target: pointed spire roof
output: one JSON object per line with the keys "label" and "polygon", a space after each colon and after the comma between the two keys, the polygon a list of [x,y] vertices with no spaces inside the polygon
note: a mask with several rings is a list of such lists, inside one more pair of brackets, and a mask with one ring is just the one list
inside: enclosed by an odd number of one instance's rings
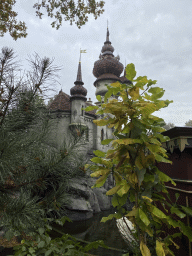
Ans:
{"label": "pointed spire roof", "polygon": [[83,86],[84,84],[82,80],[81,65],[81,61],[79,61],[77,74],[77,78],[75,82],[74,81],[75,86],[70,89],[71,99],[77,98],[81,98],[85,100],[87,100],[86,95],[87,95],[87,91]]}
{"label": "pointed spire roof", "polygon": [[109,40],[109,30],[107,26],[106,42],[105,40],[104,45],[102,48],[101,53],[102,51],[102,56],[107,55],[112,55],[114,57],[113,53],[114,51],[114,47],[112,46],[110,41]]}
{"label": "pointed spire roof", "polygon": [[77,75],[76,82],[75,80],[74,84],[79,84],[83,85],[84,84],[82,80],[81,66],[81,61],[79,61]]}
{"label": "pointed spire roof", "polygon": [[109,40],[109,31],[107,26],[107,30],[106,41],[105,43],[110,43],[111,45],[111,42]]}
{"label": "pointed spire roof", "polygon": [[108,80],[108,79],[116,81],[120,81],[120,74],[122,73],[123,69],[124,68],[122,63],[118,60],[120,60],[120,56],[114,57],[114,54],[113,56],[114,49],[109,40],[109,30],[107,26],[107,30],[106,41],[104,42],[104,46],[102,47],[101,54],[99,58],[94,64],[93,72],[94,76],[98,79],[94,82],[95,87],[96,85],[96,83],[100,80]]}

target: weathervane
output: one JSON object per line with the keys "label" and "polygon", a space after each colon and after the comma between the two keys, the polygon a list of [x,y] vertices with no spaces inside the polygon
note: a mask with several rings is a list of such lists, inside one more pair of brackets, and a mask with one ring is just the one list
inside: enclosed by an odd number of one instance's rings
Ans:
{"label": "weathervane", "polygon": [[86,53],[86,50],[81,50],[81,47],[80,50],[80,57],[79,62],[81,62],[81,53]]}

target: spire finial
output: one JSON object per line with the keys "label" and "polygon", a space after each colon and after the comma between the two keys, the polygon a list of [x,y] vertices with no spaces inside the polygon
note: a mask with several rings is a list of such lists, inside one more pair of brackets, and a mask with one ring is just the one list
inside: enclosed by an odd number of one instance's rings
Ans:
{"label": "spire finial", "polygon": [[109,34],[108,23],[108,19],[107,22],[107,29],[106,42],[109,42]]}
{"label": "spire finial", "polygon": [[78,69],[77,73],[77,77],[76,82],[82,82],[82,78],[81,67],[81,53],[86,53],[86,50],[81,50],[81,47],[80,49],[80,55]]}

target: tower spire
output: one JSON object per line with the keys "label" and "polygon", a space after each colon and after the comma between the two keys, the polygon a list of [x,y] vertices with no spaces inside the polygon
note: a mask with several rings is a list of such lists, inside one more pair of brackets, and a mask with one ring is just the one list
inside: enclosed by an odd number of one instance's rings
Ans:
{"label": "tower spire", "polygon": [[77,76],[75,83],[74,81],[75,86],[70,89],[71,97],[70,99],[72,100],[78,98],[85,100],[86,100],[87,91],[83,86],[84,84],[82,80],[81,65],[81,53],[85,53],[87,51],[85,50],[81,50],[80,48],[80,55],[78,67]]}
{"label": "tower spire", "polygon": [[80,84],[85,84],[82,82],[82,78],[81,65],[81,53],[86,53],[86,50],[81,50],[81,47],[80,50],[80,54],[78,68],[77,74],[77,78],[75,84],[77,83]]}
{"label": "tower spire", "polygon": [[78,66],[77,77],[76,82],[82,82],[82,78],[81,67],[81,62],[80,60]]}
{"label": "tower spire", "polygon": [[107,21],[107,29],[106,42],[110,42],[109,39],[109,34],[108,23],[108,19]]}

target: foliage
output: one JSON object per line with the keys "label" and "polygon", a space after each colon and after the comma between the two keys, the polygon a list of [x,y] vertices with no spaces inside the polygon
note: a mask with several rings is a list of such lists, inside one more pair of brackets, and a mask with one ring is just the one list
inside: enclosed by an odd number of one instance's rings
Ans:
{"label": "foliage", "polygon": [[[51,225],[46,225],[46,228],[38,228],[37,232],[33,233],[33,240],[29,241],[30,240],[22,240],[20,245],[14,247],[15,252],[14,256],[22,256],[29,255],[33,256],[40,255],[38,256],[59,255],[76,255],[80,256],[87,255],[86,252],[90,251],[91,249],[96,248],[96,249],[100,246],[104,247],[105,248],[109,248],[102,242],[104,241],[98,241],[92,242],[85,246],[82,246],[76,239],[76,238],[68,234],[64,234],[62,237],[53,239],[49,236],[49,234],[52,229]],[[60,219],[53,221],[60,225],[64,225],[65,221],[70,221],[70,219],[66,217],[63,217],[59,220]]]}
{"label": "foliage", "polygon": [[192,127],[192,120],[188,120],[190,121],[185,122],[185,126],[187,127],[188,126]]}
{"label": "foliage", "polygon": [[5,33],[9,32],[9,33],[14,40],[16,40],[19,38],[24,37],[24,39],[27,35],[26,31],[27,27],[26,28],[25,22],[20,22],[22,21],[17,22],[16,17],[17,17],[17,13],[14,11],[12,9],[16,2],[16,0],[8,0],[10,1],[5,0],[1,0],[0,3],[0,34],[1,38]]}
{"label": "foliage", "polygon": [[[180,219],[184,218],[187,214],[192,215],[192,209],[168,202],[161,193],[164,193],[170,201],[169,195],[164,183],[170,181],[174,185],[176,185],[172,179],[159,170],[155,165],[156,162],[172,163],[167,159],[166,150],[162,148],[161,143],[170,139],[160,133],[166,130],[162,128],[164,120],[151,114],[167,106],[173,101],[159,99],[165,94],[163,89],[155,86],[156,80],[149,79],[145,76],[140,76],[135,79],[136,73],[134,64],[129,64],[126,68],[127,78],[133,83],[129,84],[121,84],[117,82],[107,86],[108,90],[104,97],[97,98],[101,103],[101,107],[94,107],[97,109],[97,114],[104,114],[104,118],[100,120],[94,120],[95,124],[101,126],[107,125],[110,128],[115,127],[114,139],[108,140],[104,140],[101,144],[107,144],[111,143],[112,147],[107,152],[97,151],[93,152],[97,156],[90,160],[95,164],[85,166],[93,171],[91,177],[98,177],[94,187],[99,187],[103,186],[109,174],[112,173],[115,180],[115,186],[105,194],[113,196],[112,201],[113,206],[117,208],[117,213],[102,219],[103,222],[113,217],[117,219],[124,217],[131,221],[136,230],[136,234],[130,231],[138,243],[134,253],[137,255],[149,256],[150,255],[157,256],[170,254],[174,255],[169,248],[170,244],[174,243],[173,238],[182,234],[167,235],[164,240],[160,237],[162,233],[161,228],[164,223],[169,227],[180,227],[182,233],[192,241],[192,232],[191,228],[186,226]],[[131,211],[127,211],[122,207],[126,202],[128,197],[134,205]],[[166,213],[162,212],[157,206],[157,202],[162,205]],[[119,96],[119,100],[112,97],[110,96]],[[178,222],[175,217],[180,217]],[[156,248],[156,251],[152,250]]]}
{"label": "foliage", "polygon": [[[33,7],[36,9],[36,15],[41,19],[43,14],[40,10],[42,8],[46,10],[48,16],[55,19],[51,24],[54,28],[59,29],[62,24],[63,19],[68,22],[69,19],[71,26],[75,22],[78,28],[85,24],[88,20],[88,14],[93,14],[95,19],[101,15],[104,11],[103,7],[104,5],[104,1],[97,2],[94,0],[90,0],[86,1],[78,0],[77,2],[74,0],[42,0],[41,3],[35,3]],[[0,36],[4,36],[4,34],[8,32],[15,41],[19,38],[28,36],[26,31],[27,29],[25,22],[20,22],[22,21],[17,22],[16,18],[18,14],[14,11],[12,9],[16,2],[16,0],[0,0],[0,23],[1,21],[0,30]]]}
{"label": "foliage", "polygon": [[47,58],[41,59],[38,55],[35,60],[31,60],[32,70],[26,78],[20,78],[17,67],[14,61],[14,54],[13,49],[3,48],[2,53],[0,72],[0,219],[1,221],[0,226],[3,226],[7,231],[5,236],[10,239],[14,235],[19,235],[23,230],[27,233],[35,230],[39,227],[44,227],[44,218],[52,217],[57,218],[65,214],[65,206],[68,201],[68,181],[71,177],[83,172],[79,168],[85,164],[77,153],[73,153],[76,141],[72,141],[70,145],[63,144],[63,148],[58,149],[53,147],[49,144],[50,132],[52,127],[50,117],[41,97],[38,93],[43,91],[44,86],[55,77],[55,73],[58,69],[54,69],[51,61]]}
{"label": "foliage", "polygon": [[162,127],[166,130],[168,130],[175,127],[175,125],[174,124],[169,122],[169,123],[166,124],[165,122],[165,125]]}

